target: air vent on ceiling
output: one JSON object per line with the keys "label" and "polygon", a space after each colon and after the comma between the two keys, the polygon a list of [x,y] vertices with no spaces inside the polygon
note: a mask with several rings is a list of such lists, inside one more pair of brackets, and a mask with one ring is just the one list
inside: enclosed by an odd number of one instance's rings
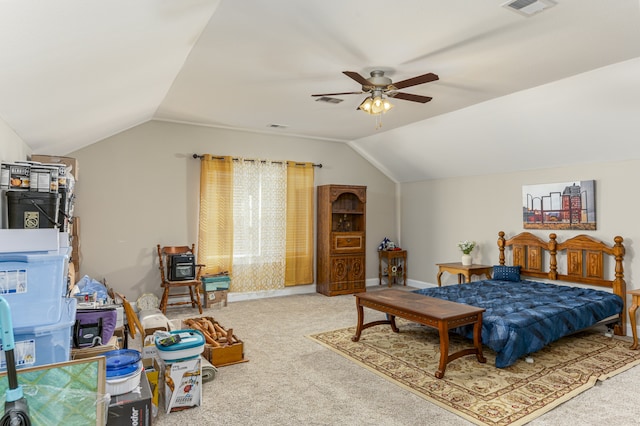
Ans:
{"label": "air vent on ceiling", "polygon": [[323,96],[316,99],[316,101],[330,103],[337,104],[343,101],[343,99],[333,98],[331,97]]}
{"label": "air vent on ceiling", "polygon": [[267,127],[277,129],[284,129],[289,127],[287,125],[279,124],[268,124]]}
{"label": "air vent on ceiling", "polygon": [[531,16],[551,7],[555,6],[557,2],[553,0],[511,0],[501,5],[509,10],[510,10],[519,14],[527,17]]}

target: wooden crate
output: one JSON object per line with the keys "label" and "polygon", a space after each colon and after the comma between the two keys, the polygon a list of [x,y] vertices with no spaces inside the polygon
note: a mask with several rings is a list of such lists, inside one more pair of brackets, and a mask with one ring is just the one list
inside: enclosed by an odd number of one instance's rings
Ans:
{"label": "wooden crate", "polygon": [[[220,367],[249,361],[244,358],[244,343],[233,332],[236,342],[232,344],[221,343],[219,347],[214,346],[206,343],[202,354],[210,363],[216,367]],[[213,323],[218,325],[226,331],[229,330],[212,317],[204,316],[207,319]],[[189,328],[183,320],[182,324],[182,328]]]}
{"label": "wooden crate", "polygon": [[216,367],[220,367],[248,361],[244,357],[244,346],[242,341],[240,341],[231,345],[216,347],[206,344],[202,354],[210,363]]}

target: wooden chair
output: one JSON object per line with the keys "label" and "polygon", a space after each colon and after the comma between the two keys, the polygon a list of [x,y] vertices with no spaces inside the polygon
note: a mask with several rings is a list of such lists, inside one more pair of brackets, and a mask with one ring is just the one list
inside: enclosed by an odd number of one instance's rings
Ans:
{"label": "wooden chair", "polygon": [[[170,280],[171,276],[170,269],[170,259],[172,255],[187,254],[193,254],[195,258],[195,243],[190,246],[167,246],[161,247],[158,243],[157,248],[161,280],[161,285],[163,288],[163,292],[160,305],[160,309],[165,315],[167,306],[173,306],[191,304],[194,309],[197,305],[200,315],[203,311],[200,295],[201,283],[200,277],[202,265],[195,264],[195,278],[184,280]],[[171,303],[168,302],[169,298],[180,297],[184,297],[189,295],[189,301],[178,301]],[[183,290],[179,293],[171,293],[173,289]],[[188,288],[188,293],[184,292],[184,287]]]}

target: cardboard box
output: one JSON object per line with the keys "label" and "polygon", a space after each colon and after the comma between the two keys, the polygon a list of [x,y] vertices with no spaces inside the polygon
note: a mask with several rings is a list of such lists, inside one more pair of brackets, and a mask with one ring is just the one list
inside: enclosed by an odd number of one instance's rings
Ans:
{"label": "cardboard box", "polygon": [[208,308],[214,307],[214,305],[222,306],[227,307],[227,297],[228,291],[224,290],[208,291],[208,289],[205,293],[205,307]]}
{"label": "cardboard box", "polygon": [[167,413],[178,411],[198,406],[201,404],[202,396],[202,364],[200,356],[194,358],[171,363],[160,360],[160,365],[161,369],[164,373],[163,379],[164,383],[164,407]]}
{"label": "cardboard box", "polygon": [[147,426],[152,424],[152,395],[150,385],[146,375],[141,373],[140,378],[140,385],[138,389],[128,393],[111,397],[111,402],[108,409],[107,421],[106,426]]}
{"label": "cardboard box", "polygon": [[146,335],[144,338],[142,350],[142,358],[159,359],[159,355],[158,355],[153,334],[149,335]]}
{"label": "cardboard box", "polygon": [[[223,342],[220,346],[214,346],[206,343],[202,355],[206,359],[216,367],[220,367],[248,361],[244,357],[244,343],[233,333],[236,342],[230,345]],[[212,317],[203,317],[218,325],[227,331],[229,330],[221,325],[221,324]],[[183,320],[181,323],[181,329],[189,329],[190,327]]]}
{"label": "cardboard box", "polygon": [[78,163],[77,159],[69,157],[59,156],[46,155],[33,154],[31,157],[31,161],[35,161],[43,163],[50,163],[59,164],[61,163],[72,167],[71,172],[77,182],[78,180]]}
{"label": "cardboard box", "polygon": [[106,352],[119,349],[121,348],[118,342],[118,336],[113,335],[109,341],[106,345],[101,345],[92,347],[82,348],[71,348],[71,359],[83,359],[101,355]]}
{"label": "cardboard box", "polygon": [[143,358],[142,360],[146,377],[147,377],[151,389],[152,399],[152,404],[154,408],[152,411],[153,418],[157,413],[159,405],[159,385],[161,384],[160,377],[160,367],[155,359]]}

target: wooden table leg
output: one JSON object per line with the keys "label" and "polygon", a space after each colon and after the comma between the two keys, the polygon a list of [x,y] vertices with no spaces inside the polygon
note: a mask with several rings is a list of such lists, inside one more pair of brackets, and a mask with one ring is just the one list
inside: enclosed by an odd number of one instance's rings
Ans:
{"label": "wooden table leg", "polygon": [[358,318],[357,323],[356,334],[352,337],[352,341],[356,342],[359,341],[363,327],[364,312],[363,307],[359,302],[359,298],[356,296],[357,316]]}
{"label": "wooden table leg", "polygon": [[396,317],[393,315],[387,314],[387,317],[393,332],[398,333],[399,333],[399,330],[396,324],[395,319]]}
{"label": "wooden table leg", "polygon": [[444,271],[442,270],[441,269],[437,275],[437,281],[438,287],[441,287],[441,277]]}
{"label": "wooden table leg", "polygon": [[446,367],[448,360],[449,339],[448,330],[448,325],[446,321],[439,321],[438,327],[439,331],[440,349],[440,358],[438,370],[434,373],[436,378],[441,379],[444,377]]}
{"label": "wooden table leg", "polygon": [[479,313],[477,322],[474,325],[474,345],[476,349],[476,355],[478,362],[482,363],[486,363],[486,359],[483,355],[482,346],[482,313]]}
{"label": "wooden table leg", "polygon": [[406,281],[407,277],[407,265],[406,256],[403,261],[403,286],[405,286],[407,285]]}
{"label": "wooden table leg", "polygon": [[630,349],[635,350],[638,348],[638,339],[636,325],[636,312],[638,308],[638,300],[640,296],[632,295],[632,305],[629,310],[629,315],[631,326],[633,339],[633,343]]}

